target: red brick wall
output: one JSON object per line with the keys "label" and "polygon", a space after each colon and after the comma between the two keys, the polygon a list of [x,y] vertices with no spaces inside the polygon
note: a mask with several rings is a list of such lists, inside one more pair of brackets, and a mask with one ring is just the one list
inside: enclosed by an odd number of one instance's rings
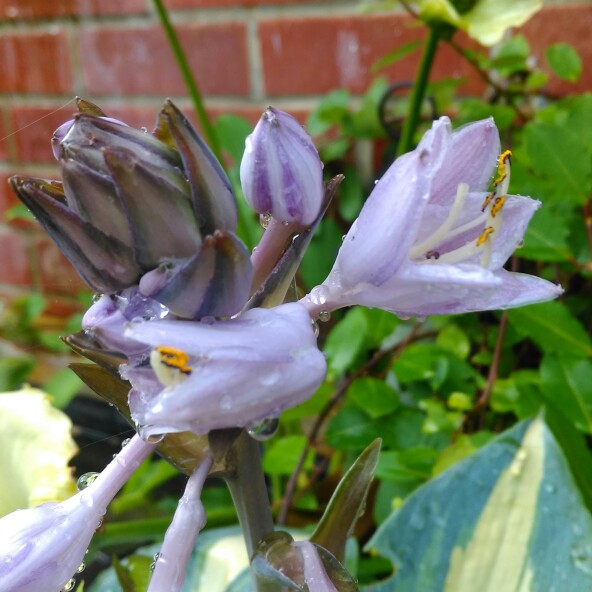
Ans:
{"label": "red brick wall", "polygon": [[[4,182],[10,174],[55,175],[49,140],[52,130],[73,112],[72,97],[78,94],[101,105],[108,113],[138,127],[151,127],[155,112],[165,96],[171,96],[187,110],[185,91],[150,0],[0,0],[0,216],[16,202]],[[268,102],[286,109],[310,110],[324,93],[342,87],[361,94],[370,82],[369,67],[379,56],[425,33],[422,28],[410,27],[410,20],[403,13],[360,14],[358,1],[349,0],[168,0],[167,4],[212,113],[239,112],[253,119]],[[70,267],[34,224],[0,222],[0,299],[31,287],[51,292],[63,305],[81,285]],[[541,62],[544,49],[550,42],[567,41],[575,45],[584,59],[584,75],[576,90],[592,90],[592,4],[589,0],[572,4],[549,4],[523,28]],[[479,93],[480,87],[467,65],[446,48],[440,53],[433,76],[469,76],[464,93]],[[412,55],[385,72],[391,80],[412,79],[417,57]],[[558,92],[569,90],[566,85],[553,88]]]}

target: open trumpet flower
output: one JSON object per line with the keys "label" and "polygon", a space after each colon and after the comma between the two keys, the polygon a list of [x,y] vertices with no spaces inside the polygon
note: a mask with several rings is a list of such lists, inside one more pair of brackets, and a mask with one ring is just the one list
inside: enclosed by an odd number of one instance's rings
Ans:
{"label": "open trumpet flower", "polygon": [[[499,136],[492,119],[482,120],[452,132],[449,119],[444,117],[434,123],[415,150],[397,159],[376,186],[344,240],[331,273],[322,285],[314,288],[304,302],[315,312],[357,304],[389,310],[403,317],[458,313],[515,307],[556,298],[562,291],[559,286],[534,276],[506,271],[503,265],[521,242],[529,220],[541,203],[528,197],[507,195],[510,177],[510,153],[500,154]],[[493,191],[486,190],[497,164]]]}

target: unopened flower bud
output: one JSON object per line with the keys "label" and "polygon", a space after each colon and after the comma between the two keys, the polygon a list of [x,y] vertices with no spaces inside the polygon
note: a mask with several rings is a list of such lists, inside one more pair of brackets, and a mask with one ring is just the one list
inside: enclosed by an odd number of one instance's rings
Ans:
{"label": "unopened flower bud", "polygon": [[254,131],[246,140],[246,147],[240,167],[240,177],[245,198],[254,210],[261,214],[270,214],[274,219],[284,222],[297,222],[305,226],[311,224],[319,214],[324,192],[322,176],[322,163],[310,137],[298,122],[290,115],[280,110],[269,107],[262,116]]}

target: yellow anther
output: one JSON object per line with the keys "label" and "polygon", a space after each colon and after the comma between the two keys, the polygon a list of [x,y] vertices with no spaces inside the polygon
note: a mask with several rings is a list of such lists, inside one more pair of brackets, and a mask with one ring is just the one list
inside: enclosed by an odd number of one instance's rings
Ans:
{"label": "yellow anther", "polygon": [[500,196],[495,199],[490,211],[491,215],[491,216],[495,218],[497,214],[501,211],[505,202],[505,196]]}
{"label": "yellow anther", "polygon": [[485,229],[478,238],[476,242],[476,246],[480,246],[484,244],[490,235],[494,232],[494,228],[492,227],[486,227]]}
{"label": "yellow anther", "polygon": [[500,156],[498,162],[498,168],[497,170],[498,176],[493,183],[494,187],[498,185],[505,179],[508,171],[508,165],[511,164],[511,158],[512,154],[510,150],[505,150]]}
{"label": "yellow anther", "polygon": [[495,192],[492,192],[488,194],[488,195],[485,199],[482,205],[481,210],[483,212],[485,211],[487,207],[495,196]]}
{"label": "yellow anther", "polygon": [[160,356],[160,363],[170,368],[176,369],[185,374],[191,374],[192,369],[188,364],[189,360],[189,356],[184,352],[175,348],[164,346],[155,348]]}

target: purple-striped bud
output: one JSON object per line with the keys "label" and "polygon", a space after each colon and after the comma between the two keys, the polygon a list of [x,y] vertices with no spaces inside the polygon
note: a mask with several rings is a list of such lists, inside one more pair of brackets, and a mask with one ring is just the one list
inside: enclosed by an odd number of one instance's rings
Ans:
{"label": "purple-striped bud", "polygon": [[240,177],[245,198],[254,210],[261,214],[269,214],[278,221],[299,223],[305,226],[312,224],[319,213],[324,193],[322,174],[323,165],[310,137],[299,123],[290,115],[280,110],[269,107],[264,113],[252,134],[246,139],[246,146],[240,168]]}

